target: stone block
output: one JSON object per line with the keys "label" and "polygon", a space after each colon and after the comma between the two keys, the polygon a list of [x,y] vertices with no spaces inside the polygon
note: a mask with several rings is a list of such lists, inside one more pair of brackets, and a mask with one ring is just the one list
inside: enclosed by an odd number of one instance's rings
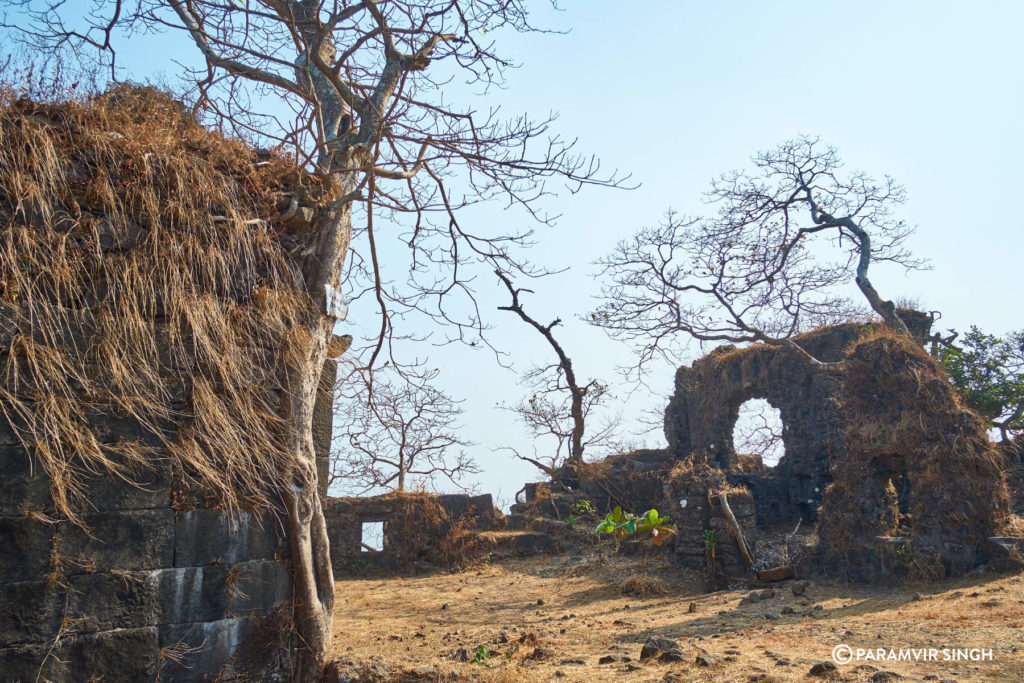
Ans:
{"label": "stone block", "polygon": [[758,579],[764,582],[776,582],[788,580],[794,578],[795,574],[793,567],[785,566],[767,569],[757,571]]}
{"label": "stone block", "polygon": [[[20,446],[21,442],[18,438],[15,429],[7,419],[0,413],[0,446]],[[4,320],[0,315],[0,325]],[[4,355],[5,359],[8,356]]]}
{"label": "stone block", "polygon": [[229,568],[225,565],[212,565],[203,567],[171,568],[158,570],[154,573],[159,589],[159,605],[158,624],[175,624],[189,622],[218,620],[225,616],[228,602],[227,577]]}
{"label": "stone block", "polygon": [[247,639],[253,636],[257,630],[256,622],[250,619],[238,618],[190,624],[167,625],[160,628],[160,648],[175,651],[177,661],[165,660],[160,671],[161,680],[182,681],[196,681],[211,679],[228,664]]}
{"label": "stone block", "polygon": [[107,475],[89,477],[83,480],[84,504],[78,507],[84,512],[97,512],[162,508],[169,508],[171,504],[170,472],[163,468],[141,470],[130,474],[131,484],[118,477]]}
{"label": "stone block", "polygon": [[533,555],[549,551],[553,545],[551,537],[546,534],[534,533],[525,533],[514,536],[514,542],[515,552],[520,555]]}
{"label": "stone block", "polygon": [[[109,443],[115,443],[119,441],[138,441],[144,445],[159,448],[164,445],[161,437],[132,417],[117,417],[104,413],[92,413],[88,418],[93,431],[102,442]],[[172,436],[177,426],[168,422],[162,427],[168,432],[163,436]]]}
{"label": "stone block", "polygon": [[57,549],[63,572],[69,574],[99,572],[110,570],[144,570],[172,566],[174,559],[174,510],[168,509],[102,512],[82,516],[87,529],[82,529],[64,521],[60,525],[60,538]]}
{"label": "stone block", "polygon": [[156,627],[132,629],[118,629],[73,637],[61,642],[61,659],[67,662],[69,681],[154,681],[159,665],[159,634]]}
{"label": "stone block", "polygon": [[158,633],[155,627],[139,629],[121,629],[77,636],[65,636],[55,645],[51,643],[24,645],[0,649],[0,675],[5,683],[34,683],[38,681],[53,683],[77,683],[87,681],[151,681],[155,679],[158,665]]}
{"label": "stone block", "polygon": [[4,683],[34,683],[38,681],[45,681],[49,683],[72,683],[68,662],[59,658],[63,651],[56,650],[48,644],[29,644],[10,647],[0,647],[0,674]]}
{"label": "stone block", "polygon": [[0,647],[26,643],[40,643],[55,637],[59,630],[64,616],[66,590],[57,584],[42,581],[11,583],[0,586]]}
{"label": "stone block", "polygon": [[[26,451],[21,446],[0,445],[0,483],[0,515],[22,515],[26,510],[43,511],[51,508],[51,499],[49,489],[49,480],[38,464],[32,463]],[[2,441],[3,427],[0,427],[0,441]],[[0,422],[5,422],[1,416]]]}
{"label": "stone block", "polygon": [[283,534],[279,532],[278,523],[272,516],[241,512],[231,515],[219,510],[198,509],[178,512],[176,516],[174,566],[183,567],[217,564],[228,564],[257,559],[274,559],[275,553],[283,548]]}
{"label": "stone block", "polygon": [[0,584],[14,582],[44,580],[51,571],[50,559],[54,549],[54,540],[57,534],[58,526],[27,517],[0,517],[0,576]]}
{"label": "stone block", "polygon": [[283,563],[268,561],[253,561],[233,565],[228,573],[227,591],[228,595],[228,613],[234,616],[268,615],[277,608],[290,602],[292,594],[292,577]]}
{"label": "stone block", "polygon": [[83,633],[118,629],[154,626],[158,623],[158,582],[151,572],[120,572],[71,576],[69,580],[68,614],[71,632]]}
{"label": "stone block", "polygon": [[455,519],[471,511],[476,516],[493,515],[493,500],[491,494],[484,494],[476,496],[471,496],[467,494],[443,494],[438,496],[438,502],[445,510],[451,519]]}

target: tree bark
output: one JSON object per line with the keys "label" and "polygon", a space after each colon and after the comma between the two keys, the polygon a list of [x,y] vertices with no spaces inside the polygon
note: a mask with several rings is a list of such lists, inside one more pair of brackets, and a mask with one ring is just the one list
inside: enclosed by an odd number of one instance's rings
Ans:
{"label": "tree bark", "polygon": [[312,413],[317,384],[311,380],[322,366],[322,358],[325,354],[325,345],[312,338],[307,346],[304,366],[291,369],[288,383],[289,405],[292,430],[290,445],[293,454],[292,471],[283,492],[287,512],[293,576],[294,622],[300,640],[298,668],[296,675],[298,682],[319,680],[330,642],[333,622],[334,591],[328,535],[318,492],[316,467],[312,436]]}
{"label": "tree bark", "polygon": [[754,562],[745,539],[745,537],[729,504],[725,493],[720,493],[718,497],[723,511],[735,537],[744,562],[750,570],[753,566]]}
{"label": "tree bark", "polygon": [[317,309],[308,325],[294,330],[286,342],[286,394],[283,406],[290,424],[289,445],[292,454],[291,469],[282,493],[287,515],[293,577],[294,625],[299,638],[297,667],[294,680],[307,682],[320,681],[332,638],[334,599],[334,583],[327,529],[317,484],[316,456],[312,436],[312,420],[317,391],[335,321],[326,311],[326,284],[338,286],[351,234],[351,214],[349,204],[333,209],[321,209],[313,223],[322,226],[314,259],[304,265],[305,287]]}
{"label": "tree bark", "polygon": [[885,324],[892,330],[913,339],[907,326],[895,311],[895,306],[892,301],[882,299],[867,276],[872,257],[871,236],[850,216],[837,218],[826,212],[820,210],[812,195],[809,187],[803,185],[800,189],[805,193],[813,221],[820,227],[836,227],[845,228],[856,237],[859,249],[859,257],[856,269],[855,282],[873,310],[881,316]]}

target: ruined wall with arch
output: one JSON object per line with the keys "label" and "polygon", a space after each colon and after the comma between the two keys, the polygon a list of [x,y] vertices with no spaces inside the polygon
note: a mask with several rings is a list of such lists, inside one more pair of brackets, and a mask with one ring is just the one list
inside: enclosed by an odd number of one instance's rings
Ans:
{"label": "ruined wall with arch", "polygon": [[[719,468],[739,470],[733,477],[753,490],[760,523],[768,525],[801,517],[813,522],[823,492],[830,479],[827,467],[842,448],[837,396],[840,384],[836,372],[810,364],[790,348],[762,345],[739,348],[725,344],[692,364],[677,369],[674,392],[665,413],[665,432],[670,450],[679,460],[690,456]],[[762,398],[778,410],[783,424],[784,457],[769,471],[737,453],[732,440],[739,407],[748,399]],[[852,324],[823,328],[801,337],[798,343],[822,362],[838,361],[860,333],[861,325]]]}
{"label": "ruined wall with arch", "polygon": [[[726,477],[718,488],[741,500],[751,499],[756,518],[746,522],[760,529],[816,523],[820,542],[817,563],[834,573],[861,580],[910,575],[929,577],[962,574],[1004,552],[1009,503],[1002,455],[986,436],[984,422],[964,407],[940,366],[919,344],[928,336],[931,319],[929,315],[902,311],[917,341],[897,336],[868,323],[851,323],[818,329],[793,340],[822,363],[814,363],[790,347],[756,344],[741,348],[725,345],[677,371],[664,422],[669,454],[689,472],[694,467],[709,467]],[[776,467],[766,467],[758,457],[737,453],[732,439],[739,407],[751,398],[761,398],[780,411],[785,453]],[[687,517],[689,509],[676,509],[676,516]],[[677,475],[676,489],[686,482]]]}

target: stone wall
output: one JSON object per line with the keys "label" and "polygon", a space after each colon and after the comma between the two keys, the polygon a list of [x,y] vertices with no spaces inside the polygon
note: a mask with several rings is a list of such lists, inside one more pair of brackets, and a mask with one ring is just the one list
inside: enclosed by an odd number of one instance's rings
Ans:
{"label": "stone wall", "polygon": [[[709,589],[714,590],[724,587],[730,577],[748,577],[749,571],[716,493],[709,496],[709,491],[721,491],[723,484],[716,486],[704,477],[674,477],[665,484],[665,502],[661,510],[667,513],[676,529],[675,546],[676,559],[684,566],[708,571]],[[752,552],[758,537],[754,501],[750,490],[734,487],[726,490],[727,500]]]}
{"label": "stone wall", "polygon": [[268,616],[290,617],[291,582],[286,559],[286,545],[273,516],[241,512],[233,518],[216,509],[187,509],[168,472],[148,473],[143,490],[106,476],[89,482],[88,496],[92,509],[81,517],[87,528],[48,518],[48,484],[42,473],[30,471],[30,461],[21,447],[9,441],[0,448],[0,468],[4,483],[0,496],[0,622],[0,680],[35,681],[133,680],[189,681],[242,671],[241,663],[231,661],[245,642],[255,637]]}
{"label": "stone wall", "polygon": [[1020,434],[1013,440],[1004,441],[1000,445],[1004,457],[1007,480],[1011,498],[1011,508],[1014,514],[1024,516],[1024,434]]}
{"label": "stone wall", "polygon": [[[673,394],[665,412],[665,434],[671,454],[681,461],[693,455],[699,461],[729,471],[730,481],[752,491],[760,525],[767,526],[789,523],[799,518],[812,523],[830,478],[830,464],[844,451],[842,421],[839,412],[840,372],[835,368],[816,366],[788,347],[758,344],[742,348],[724,344],[690,365],[677,369]],[[782,438],[785,454],[773,468],[751,467],[734,448],[733,432],[741,405],[751,399],[764,399],[779,411],[783,427]],[[795,338],[794,342],[824,364],[842,360],[870,324],[853,323],[823,327]],[[932,320],[929,314],[901,309],[899,313],[917,339],[922,341],[929,336]]]}
{"label": "stone wall", "polygon": [[[442,546],[454,523],[462,520],[474,529],[492,528],[499,523],[500,515],[494,508],[491,494],[473,496],[462,494],[431,495],[415,494],[393,494],[364,498],[328,498],[324,509],[331,545],[332,563],[336,577],[355,576],[371,573],[392,573],[431,568],[450,559],[446,555],[451,549]],[[383,523],[383,548],[376,553],[363,547],[363,527],[364,523]]]}
{"label": "stone wall", "polygon": [[[790,348],[758,345],[740,349],[728,345],[719,347],[689,366],[679,367],[675,380],[675,389],[665,413],[665,432],[671,453],[680,460],[690,456],[724,470],[732,470],[729,478],[753,491],[759,521],[768,526],[802,517],[812,521],[829,479],[829,464],[843,449],[837,401],[839,382],[834,372],[815,367]],[[780,411],[785,454],[774,468],[744,473],[733,443],[733,431],[741,404],[750,399],[763,398]],[[862,326],[850,324],[825,328],[800,337],[797,342],[818,359],[827,362],[839,361],[861,332]]]}
{"label": "stone wall", "polygon": [[[0,681],[84,681],[88,679],[146,681],[200,681],[219,676],[227,681],[259,670],[259,680],[286,680],[293,648],[288,635],[292,605],[287,543],[280,520],[271,511],[229,513],[211,508],[203,492],[190,489],[164,467],[142,473],[132,485],[110,475],[93,477],[85,483],[89,508],[81,510],[84,529],[54,515],[47,476],[35,466],[5,421],[0,423]],[[109,420],[111,438],[143,438],[127,420]],[[331,397],[326,380],[317,405],[326,406],[326,428],[329,434]],[[317,438],[318,457],[326,461],[329,443]],[[334,371],[325,367],[325,378]]]}
{"label": "stone wall", "polygon": [[[72,103],[34,103],[24,97],[0,107],[0,133],[10,154],[0,155],[0,232],[8,248],[0,266],[0,629],[0,681],[103,681],[286,680],[293,655],[291,578],[286,537],[272,506],[286,452],[279,412],[288,339],[306,303],[288,258],[291,243],[309,238],[304,225],[268,225],[265,219],[288,206],[290,189],[303,184],[293,164],[275,155],[262,155],[202,127],[178,102],[152,88],[118,87],[102,96]],[[324,369],[314,429],[319,469],[325,467],[330,439],[332,365]]]}

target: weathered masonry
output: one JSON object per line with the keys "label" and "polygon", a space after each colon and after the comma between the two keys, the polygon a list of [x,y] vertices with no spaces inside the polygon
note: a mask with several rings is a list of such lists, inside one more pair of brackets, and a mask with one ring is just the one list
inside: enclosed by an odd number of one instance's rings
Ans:
{"label": "weathered masonry", "polygon": [[[729,577],[746,576],[776,560],[791,563],[796,571],[818,571],[868,581],[912,575],[924,578],[960,574],[987,562],[1020,562],[1020,541],[1007,526],[1010,520],[1007,469],[1016,482],[1017,445],[989,443],[984,421],[966,409],[935,360],[918,344],[867,324],[850,323],[814,330],[793,340],[824,364],[812,363],[789,347],[756,344],[741,348],[724,345],[676,372],[674,392],[664,414],[668,448],[624,454],[578,468],[564,468],[544,498],[528,487],[526,503],[515,510],[567,514],[576,498],[586,497],[602,511],[617,505],[638,512],[653,506],[669,514],[679,532],[673,541],[679,562],[717,574],[716,588]],[[732,438],[740,405],[751,399],[763,399],[780,412],[784,454],[773,468],[756,456],[737,452]],[[918,340],[928,336],[931,317],[911,311],[899,311]],[[770,558],[755,556],[759,538],[770,539],[781,552]],[[748,557],[739,548],[737,529],[743,535]]]}
{"label": "weathered masonry", "polygon": [[[169,468],[151,472],[133,485],[111,476],[98,476],[87,482],[84,529],[64,520],[53,520],[48,477],[37,468],[4,421],[0,421],[0,640],[0,681],[85,681],[95,676],[107,680],[197,681],[260,670],[264,680],[287,680],[291,645],[286,635],[290,624],[292,588],[287,545],[279,519],[270,513],[234,513],[201,507],[206,501],[175,479]],[[108,421],[110,439],[142,436],[126,421]],[[331,392],[321,390],[317,405],[322,419],[329,419]],[[327,460],[330,445],[321,431],[317,439],[318,458]]]}
{"label": "weathered masonry", "polygon": [[405,572],[421,568],[446,565],[460,548],[451,547],[454,525],[461,524],[470,532],[492,528],[501,524],[500,513],[494,508],[491,495],[397,493],[367,498],[327,498],[325,514],[331,544],[332,564],[336,577],[382,573]]}
{"label": "weathered masonry", "polygon": [[[294,653],[291,566],[275,493],[287,454],[282,446],[281,383],[288,335],[301,311],[279,241],[302,225],[279,226],[268,221],[297,172],[282,159],[257,159],[249,149],[202,128],[170,98],[149,89],[123,88],[85,104],[42,105],[24,99],[0,105],[0,681],[113,681],[288,680]],[[313,434],[323,472],[330,436],[330,389],[335,370],[331,364],[324,371]]]}

